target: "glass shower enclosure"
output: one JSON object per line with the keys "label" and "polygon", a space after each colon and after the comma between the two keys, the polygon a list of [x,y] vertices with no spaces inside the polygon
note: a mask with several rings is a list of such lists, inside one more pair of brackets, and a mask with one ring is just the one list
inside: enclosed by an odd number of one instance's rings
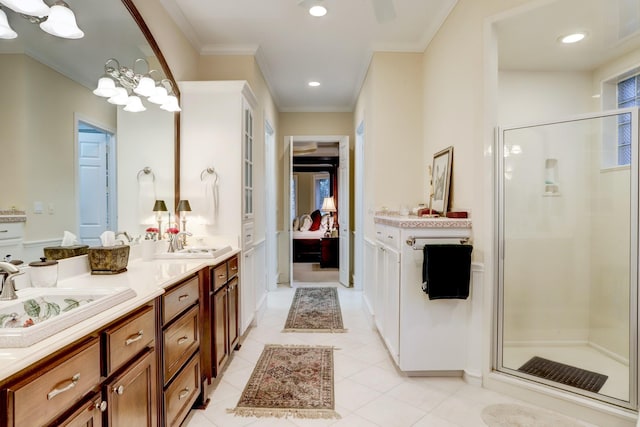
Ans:
{"label": "glass shower enclosure", "polygon": [[498,283],[496,319],[496,370],[519,378],[628,408],[637,407],[638,258],[638,109],[625,109],[581,116],[572,119],[499,128],[496,162],[497,260]]}

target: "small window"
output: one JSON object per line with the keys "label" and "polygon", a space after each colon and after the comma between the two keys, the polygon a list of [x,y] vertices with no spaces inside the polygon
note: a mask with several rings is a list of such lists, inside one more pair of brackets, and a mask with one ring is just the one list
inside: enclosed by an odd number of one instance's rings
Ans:
{"label": "small window", "polygon": [[314,191],[315,199],[314,197],[315,205],[315,209],[320,210],[323,204],[324,198],[330,197],[330,179],[328,174],[320,174],[318,175],[314,175]]}
{"label": "small window", "polygon": [[[618,166],[629,165],[631,161],[631,118],[629,114],[623,114],[618,120],[618,124],[617,159]],[[640,74],[621,81],[617,84],[617,104],[618,108],[624,108],[640,106]]]}

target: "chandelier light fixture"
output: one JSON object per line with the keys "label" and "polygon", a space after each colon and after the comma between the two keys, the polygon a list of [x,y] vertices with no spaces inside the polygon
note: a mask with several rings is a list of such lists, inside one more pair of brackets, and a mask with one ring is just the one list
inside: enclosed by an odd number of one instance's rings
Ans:
{"label": "chandelier light fixture", "polygon": [[[78,39],[84,37],[84,32],[78,27],[74,13],[66,2],[61,0],[57,0],[52,6],[48,6],[43,0],[0,0],[0,6],[4,6],[14,12],[20,15],[34,24],[38,24],[42,30],[57,37],[69,39]],[[0,39],[15,39],[18,35],[9,25],[7,13],[0,7]]]}
{"label": "chandelier light fixture", "polygon": [[[138,58],[132,67],[122,66],[115,58],[111,58],[105,62],[104,70],[105,74],[99,78],[97,88],[93,91],[95,95],[106,98],[108,102],[117,105],[123,105],[126,112],[138,112],[145,111],[146,107],[142,103],[141,96],[151,103],[159,105],[161,109],[171,112],[181,111],[177,98],[174,92],[172,83],[169,79],[163,78],[160,72],[156,70],[150,70],[148,62],[144,59]],[[136,66],[140,63],[146,64],[146,71],[136,71]],[[162,77],[157,80],[152,77],[155,72]]]}

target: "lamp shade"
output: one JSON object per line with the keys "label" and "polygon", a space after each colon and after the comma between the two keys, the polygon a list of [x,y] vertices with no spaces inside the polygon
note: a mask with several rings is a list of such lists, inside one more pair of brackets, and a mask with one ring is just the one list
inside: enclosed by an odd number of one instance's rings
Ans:
{"label": "lamp shade", "polygon": [[93,92],[95,95],[103,97],[109,98],[115,95],[116,90],[115,81],[108,76],[104,75],[99,79],[97,88]]}
{"label": "lamp shade", "polygon": [[323,201],[323,206],[322,204],[321,210],[327,212],[335,212],[337,211],[333,197],[325,197]]}
{"label": "lamp shade", "polygon": [[43,0],[0,0],[0,3],[3,4],[11,9],[15,12],[31,16],[43,17],[49,15],[50,10],[49,6],[45,4]]}
{"label": "lamp shade", "polygon": [[153,93],[148,99],[149,102],[160,105],[164,104],[168,95],[166,88],[165,88],[161,86],[157,86],[154,91]]}
{"label": "lamp shade", "polygon": [[180,200],[177,207],[177,211],[180,212],[187,212],[192,210],[190,204],[188,200]]}
{"label": "lamp shade", "polygon": [[144,75],[146,76],[141,77],[139,82],[137,86],[132,90],[137,94],[148,97],[154,94],[156,88],[155,81],[151,77]]}
{"label": "lamp shade", "polygon": [[181,111],[181,109],[178,103],[177,97],[174,95],[169,95],[166,99],[164,104],[161,105],[160,108],[166,111],[173,112],[177,112]]}
{"label": "lamp shade", "polygon": [[154,204],[153,211],[156,212],[164,212],[168,211],[167,207],[164,200],[156,200]]}
{"label": "lamp shade", "polygon": [[0,39],[13,39],[17,37],[17,33],[10,27],[7,17],[4,11],[0,9]]}
{"label": "lamp shade", "polygon": [[124,111],[133,112],[141,112],[146,110],[146,109],[143,105],[141,99],[137,96],[133,95],[128,97],[128,100],[126,106],[124,107]]}
{"label": "lamp shade", "polygon": [[129,97],[128,93],[126,89],[122,87],[115,87],[113,95],[107,100],[110,103],[116,105],[127,105],[128,101],[129,101]]}
{"label": "lamp shade", "polygon": [[84,33],[77,25],[74,13],[64,1],[57,1],[50,9],[48,17],[46,21],[40,23],[40,28],[44,31],[52,35],[63,38],[72,39],[78,39],[84,37]]}

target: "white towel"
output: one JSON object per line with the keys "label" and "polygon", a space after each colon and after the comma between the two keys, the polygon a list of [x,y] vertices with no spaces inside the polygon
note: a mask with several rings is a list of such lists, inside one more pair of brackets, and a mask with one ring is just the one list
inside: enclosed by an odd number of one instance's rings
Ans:
{"label": "white towel", "polygon": [[155,225],[155,218],[153,208],[156,199],[154,177],[152,173],[147,174],[140,174],[138,178],[138,217],[141,225]]}
{"label": "white towel", "polygon": [[216,174],[206,174],[202,181],[203,201],[204,212],[203,213],[203,223],[206,225],[215,225],[218,213],[218,200],[219,196],[218,187],[218,178]]}

